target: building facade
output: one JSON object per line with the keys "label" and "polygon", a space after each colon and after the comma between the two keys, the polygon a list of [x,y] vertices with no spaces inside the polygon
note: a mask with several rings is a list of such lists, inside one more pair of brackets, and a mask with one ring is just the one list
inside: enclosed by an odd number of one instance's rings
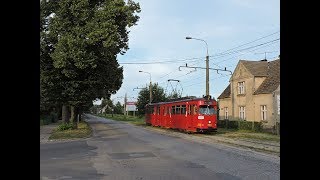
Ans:
{"label": "building facade", "polygon": [[265,129],[274,129],[277,122],[280,122],[280,59],[272,61],[263,60],[259,61],[254,61],[240,60],[235,69],[234,72],[229,81],[230,83],[218,98],[219,108],[219,119],[222,120],[226,119],[231,120],[238,120],[262,122]]}

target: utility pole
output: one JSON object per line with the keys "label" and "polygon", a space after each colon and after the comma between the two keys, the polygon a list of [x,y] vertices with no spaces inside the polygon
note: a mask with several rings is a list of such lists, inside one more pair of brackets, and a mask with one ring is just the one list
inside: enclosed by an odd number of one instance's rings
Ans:
{"label": "utility pole", "polygon": [[208,49],[207,49],[206,64],[206,97],[209,101],[210,98],[209,91],[209,60]]}
{"label": "utility pole", "polygon": [[278,52],[276,51],[272,51],[268,52],[256,53],[254,54],[265,54],[265,56],[264,60],[268,60],[266,58],[266,54],[269,53]]}
{"label": "utility pole", "polygon": [[152,88],[151,75],[150,77],[150,88],[149,86],[150,90],[150,98],[149,102],[151,105],[152,99]]}
{"label": "utility pole", "polygon": [[125,93],[124,102],[124,115],[126,115],[126,109],[127,97],[127,93]]}
{"label": "utility pole", "polygon": [[[187,63],[186,66],[179,66],[179,71],[181,71],[180,67],[181,68],[187,68],[198,69],[196,68],[201,69],[206,69],[206,71],[210,70],[208,69],[212,70],[216,70],[218,74],[218,71],[225,71],[230,72],[231,76],[232,75],[232,71],[226,69],[226,67],[223,69],[210,68],[207,66],[206,68],[200,67],[187,66]],[[209,80],[205,81],[208,83],[206,87],[209,87]],[[210,100],[210,96],[205,97],[208,99],[206,100]],[[206,89],[206,93],[209,93],[209,91],[210,90]],[[209,77],[209,73],[207,72],[205,73],[207,73],[207,77]]]}
{"label": "utility pole", "polygon": [[191,37],[186,37],[186,39],[192,39],[202,41],[206,44],[206,51],[207,49],[206,53],[207,51],[206,56],[206,96],[207,100],[210,100],[209,89],[209,58],[208,49],[208,45],[206,41],[205,40]]}

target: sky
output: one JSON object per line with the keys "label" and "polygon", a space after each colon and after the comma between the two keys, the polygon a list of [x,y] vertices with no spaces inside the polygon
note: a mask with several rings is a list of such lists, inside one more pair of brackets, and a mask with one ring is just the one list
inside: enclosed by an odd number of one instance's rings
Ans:
{"label": "sky", "polygon": [[[115,104],[118,100],[123,104],[125,94],[127,94],[128,101],[136,101],[140,90],[135,88],[143,88],[149,85],[151,74],[151,79],[152,83],[157,83],[168,93],[172,93],[173,90],[178,91],[183,96],[192,96],[201,97],[205,95],[206,87],[206,69],[179,68],[179,66],[186,66],[201,67],[206,68],[205,59],[208,49],[209,59],[209,67],[217,69],[226,69],[233,72],[239,60],[245,60],[258,61],[265,58],[269,61],[275,60],[280,54],[280,0],[199,0],[195,1],[187,0],[133,0],[140,4],[141,9],[140,18],[136,26],[129,28],[129,50],[123,55],[118,55],[118,63],[125,69],[123,73],[124,77],[122,86],[117,93],[112,95],[111,98]],[[216,99],[224,90],[228,85],[231,76],[229,72],[209,70],[209,93]],[[187,40],[185,36],[204,40],[205,42],[193,39]],[[94,104],[99,104],[102,102],[98,100]],[[142,73],[138,71],[140,70],[149,73]],[[171,79],[180,81],[167,81]]]}

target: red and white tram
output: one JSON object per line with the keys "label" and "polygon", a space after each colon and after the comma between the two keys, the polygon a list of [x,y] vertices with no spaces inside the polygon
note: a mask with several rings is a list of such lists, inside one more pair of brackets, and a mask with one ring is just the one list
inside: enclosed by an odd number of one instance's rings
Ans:
{"label": "red and white tram", "polygon": [[149,125],[167,128],[177,129],[188,132],[211,132],[217,130],[217,103],[215,99],[208,100],[204,98],[191,98],[189,99],[183,99],[169,102],[165,102],[153,103],[146,105],[146,109],[145,120],[147,125]]}

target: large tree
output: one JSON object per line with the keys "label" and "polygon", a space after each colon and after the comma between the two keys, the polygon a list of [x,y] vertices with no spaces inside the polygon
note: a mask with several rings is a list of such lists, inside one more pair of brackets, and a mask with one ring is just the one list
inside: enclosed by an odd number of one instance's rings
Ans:
{"label": "large tree", "polygon": [[124,109],[120,102],[118,101],[115,106],[114,109],[114,113],[117,114],[123,114],[123,111]]}
{"label": "large tree", "polygon": [[[42,101],[47,102],[53,102],[62,105],[63,114],[63,120],[68,120],[67,111],[69,106],[71,106],[71,118],[73,121],[83,106],[87,106],[89,101],[103,98],[107,99],[121,87],[123,78],[123,69],[119,65],[117,61],[117,55],[125,53],[128,48],[128,28],[136,24],[139,18],[136,13],[140,12],[139,4],[129,0],[125,4],[124,0],[51,0],[47,1],[41,1],[41,20],[40,35],[41,49],[40,54],[41,62],[40,74],[41,92]],[[40,103],[44,105],[47,103]]]}
{"label": "large tree", "polygon": [[[145,106],[149,103],[150,95],[150,88],[147,87],[147,88],[142,89],[139,93],[137,103],[138,113],[141,115],[145,113]],[[156,83],[152,84],[152,103],[163,102],[167,100],[165,92],[163,88]]]}

